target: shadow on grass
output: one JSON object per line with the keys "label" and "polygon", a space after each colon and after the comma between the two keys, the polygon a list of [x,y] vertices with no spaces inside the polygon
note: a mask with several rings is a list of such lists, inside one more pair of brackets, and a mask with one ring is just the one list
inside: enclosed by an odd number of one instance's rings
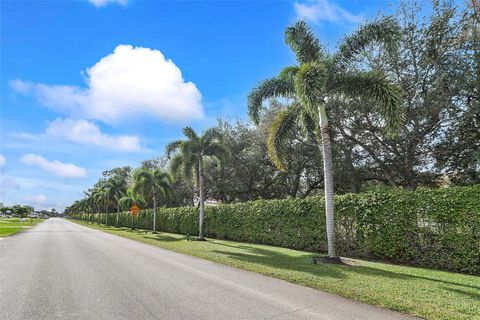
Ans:
{"label": "shadow on grass", "polygon": [[161,234],[156,234],[153,236],[145,236],[142,238],[148,239],[160,241],[169,242],[181,241],[186,239],[186,237],[175,237],[167,235]]}
{"label": "shadow on grass", "polygon": [[[242,245],[234,246],[211,241],[212,244],[229,247],[246,251],[246,253],[218,250],[214,250],[215,253],[225,255],[232,259],[252,263],[263,265],[268,267],[285,269],[295,271],[306,272],[319,277],[346,278],[345,272],[353,272],[364,276],[379,277],[383,277],[391,279],[397,279],[405,281],[410,281],[418,279],[429,281],[439,284],[439,283],[480,290],[480,287],[470,284],[454,282],[428,277],[421,276],[399,272],[388,271],[360,265],[342,265],[324,264],[314,265],[311,258],[317,256],[317,254],[307,254],[299,256],[292,256],[276,251]],[[447,288],[452,291],[477,298],[480,294],[470,292],[452,288]]]}
{"label": "shadow on grass", "polygon": [[478,302],[479,300],[480,302],[480,293],[477,293],[463,290],[454,288],[446,287],[444,285],[443,289],[446,290],[468,297]]}
{"label": "shadow on grass", "polygon": [[211,242],[213,244],[225,246],[246,251],[249,253],[245,253],[222,250],[213,250],[213,252],[219,254],[227,256],[228,258],[240,261],[263,265],[272,268],[295,271],[306,272],[319,277],[330,277],[340,279],[347,277],[338,266],[328,265],[323,265],[320,271],[317,265],[313,265],[312,261],[312,257],[317,256],[314,254],[306,254],[298,256],[291,256],[279,252],[241,245],[239,246],[232,246],[224,244]]}

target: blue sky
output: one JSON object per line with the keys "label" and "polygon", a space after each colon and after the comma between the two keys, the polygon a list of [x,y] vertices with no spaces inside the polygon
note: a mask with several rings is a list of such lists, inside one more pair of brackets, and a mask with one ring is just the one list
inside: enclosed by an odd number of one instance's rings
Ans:
{"label": "blue sky", "polygon": [[314,28],[323,42],[332,50],[341,37],[380,12],[389,13],[395,8],[383,1],[345,1],[319,0],[303,2],[274,1],[248,2],[176,2],[121,0],[74,1],[1,1],[1,143],[0,147],[1,201],[5,204],[29,204],[38,209],[55,207],[59,211],[83,194],[101,175],[102,171],[118,166],[137,166],[141,160],[162,155],[164,146],[170,140],[181,137],[181,128],[189,125],[200,131],[214,124],[217,118],[246,119],[246,95],[259,80],[273,76],[284,66],[294,63],[294,58],[283,42],[284,28],[300,18],[306,19]]}

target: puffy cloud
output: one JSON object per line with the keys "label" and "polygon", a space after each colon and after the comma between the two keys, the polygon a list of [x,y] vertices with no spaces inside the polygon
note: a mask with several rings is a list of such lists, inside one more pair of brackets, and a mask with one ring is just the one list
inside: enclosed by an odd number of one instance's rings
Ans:
{"label": "puffy cloud", "polygon": [[71,163],[64,163],[57,160],[49,161],[43,157],[39,155],[31,154],[27,154],[21,157],[21,162],[27,165],[32,165],[36,166],[45,171],[53,174],[60,177],[66,177],[75,178],[86,177],[86,170]]}
{"label": "puffy cloud", "polygon": [[294,2],[294,8],[298,18],[306,20],[313,22],[318,22],[325,21],[335,23],[360,23],[365,19],[360,15],[355,15],[351,13],[337,4],[332,2],[329,0],[311,0],[313,1],[301,2]]}
{"label": "puffy cloud", "polygon": [[50,123],[46,131],[47,134],[52,136],[63,137],[71,141],[83,144],[129,152],[141,151],[140,141],[138,136],[123,135],[117,136],[113,136],[103,133],[97,125],[86,120],[77,120],[56,118],[57,119]]}
{"label": "puffy cloud", "polygon": [[17,79],[10,82],[13,89],[20,93],[34,95],[40,103],[57,111],[69,114],[76,117],[101,120],[107,123],[115,123],[134,117],[154,117],[164,120],[180,122],[203,117],[203,107],[201,101],[201,95],[194,83],[184,81],[181,71],[170,59],[166,59],[162,53],[158,50],[127,45],[118,45],[112,54],[106,56],[85,72],[87,87],[81,87],[65,85],[49,85],[38,83],[32,83]]}
{"label": "puffy cloud", "polygon": [[128,2],[128,0],[87,0],[95,6],[98,7],[103,7],[109,4],[117,4],[125,6]]}
{"label": "puffy cloud", "polygon": [[0,154],[0,167],[2,167],[6,165],[6,160],[5,156],[4,156]]}

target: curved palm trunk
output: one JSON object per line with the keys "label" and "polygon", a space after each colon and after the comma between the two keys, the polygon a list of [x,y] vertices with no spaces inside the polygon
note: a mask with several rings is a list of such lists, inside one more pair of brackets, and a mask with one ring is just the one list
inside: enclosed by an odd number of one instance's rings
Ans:
{"label": "curved palm trunk", "polygon": [[154,193],[153,200],[153,225],[152,232],[155,233],[156,233],[156,197]]}
{"label": "curved palm trunk", "polygon": [[199,224],[199,239],[203,241],[203,234],[204,214],[204,200],[205,196],[204,193],[204,189],[203,172],[202,157],[200,157],[199,162],[199,187],[200,203]]}
{"label": "curved palm trunk", "polygon": [[320,117],[320,130],[322,142],[322,148],[324,168],[324,179],[325,201],[326,225],[327,236],[328,256],[330,258],[336,258],[334,224],[334,199],[333,176],[333,169],[331,147],[331,143],[329,133],[329,128],[325,108],[323,105],[318,108]]}

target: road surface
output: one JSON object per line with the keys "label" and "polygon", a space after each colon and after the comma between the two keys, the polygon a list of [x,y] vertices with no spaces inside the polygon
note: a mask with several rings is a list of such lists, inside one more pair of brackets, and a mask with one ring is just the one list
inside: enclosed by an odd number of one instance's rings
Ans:
{"label": "road surface", "polygon": [[143,319],[220,319],[224,320],[237,319],[319,319],[364,320],[414,319],[402,314],[345,299],[319,291],[271,278],[158,248],[81,226],[65,220],[53,218],[30,229],[13,236],[0,240],[0,318],[25,320],[56,319]]}

